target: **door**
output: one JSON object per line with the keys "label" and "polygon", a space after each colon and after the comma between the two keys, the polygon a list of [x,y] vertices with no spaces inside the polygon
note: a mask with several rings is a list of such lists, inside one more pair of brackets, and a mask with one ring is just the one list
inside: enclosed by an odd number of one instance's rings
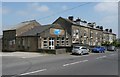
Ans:
{"label": "door", "polygon": [[54,49],[55,45],[54,47],[54,38],[49,38],[49,49]]}

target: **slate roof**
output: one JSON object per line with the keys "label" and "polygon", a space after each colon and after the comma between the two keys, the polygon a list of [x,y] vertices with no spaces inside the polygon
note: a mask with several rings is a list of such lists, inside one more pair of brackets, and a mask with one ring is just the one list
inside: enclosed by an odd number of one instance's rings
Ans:
{"label": "slate roof", "polygon": [[39,33],[40,33],[53,26],[53,24],[51,24],[49,25],[37,26],[30,30],[20,35],[21,36],[36,36],[38,32]]}
{"label": "slate roof", "polygon": [[12,28],[8,29],[9,30],[15,30],[20,28],[33,22],[35,22],[39,23],[35,20],[31,20],[29,21],[25,21],[13,26]]}
{"label": "slate roof", "polygon": [[108,32],[104,30],[102,31],[107,34],[111,34],[116,35],[115,33],[112,33],[108,31]]}
{"label": "slate roof", "polygon": [[[60,17],[55,21],[54,20],[53,24],[58,22],[58,20],[60,24],[61,23],[63,24],[61,25],[66,24],[66,22],[69,23],[72,25],[79,26],[92,29],[95,30],[101,31],[101,29],[95,28],[88,26],[81,25],[76,23],[75,22],[68,19],[66,18]],[[116,34],[108,32],[106,33],[114,34],[114,35]],[[63,21],[61,20],[67,21],[65,22],[61,22]],[[67,26],[69,26],[68,24]],[[104,33],[104,30],[103,31]]]}

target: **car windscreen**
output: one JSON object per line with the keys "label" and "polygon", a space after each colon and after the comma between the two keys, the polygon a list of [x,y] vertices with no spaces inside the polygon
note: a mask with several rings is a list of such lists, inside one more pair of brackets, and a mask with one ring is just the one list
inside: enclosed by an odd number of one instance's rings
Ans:
{"label": "car windscreen", "polygon": [[79,49],[79,47],[74,47],[74,49]]}
{"label": "car windscreen", "polygon": [[94,47],[96,48],[100,48],[99,45],[98,47]]}
{"label": "car windscreen", "polygon": [[88,49],[84,47],[83,47],[80,49]]}

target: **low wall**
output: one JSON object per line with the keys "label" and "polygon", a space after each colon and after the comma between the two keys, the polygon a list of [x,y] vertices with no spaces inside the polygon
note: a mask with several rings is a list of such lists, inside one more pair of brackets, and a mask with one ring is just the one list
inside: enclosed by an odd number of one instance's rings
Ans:
{"label": "low wall", "polygon": [[37,53],[38,52],[42,53],[55,54],[65,54],[66,53],[66,49],[38,49]]}
{"label": "low wall", "polygon": [[66,52],[72,52],[72,46],[57,46],[54,48],[59,49],[66,49]]}
{"label": "low wall", "polygon": [[56,54],[65,54],[66,53],[66,49],[56,49]]}

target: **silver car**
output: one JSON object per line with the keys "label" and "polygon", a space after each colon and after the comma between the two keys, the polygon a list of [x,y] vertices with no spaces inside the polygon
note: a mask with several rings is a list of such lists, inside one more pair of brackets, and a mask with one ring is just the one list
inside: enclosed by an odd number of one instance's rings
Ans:
{"label": "silver car", "polygon": [[88,49],[84,46],[75,46],[74,48],[73,46],[72,53],[73,54],[78,54],[82,55],[85,54],[89,54],[89,49]]}

